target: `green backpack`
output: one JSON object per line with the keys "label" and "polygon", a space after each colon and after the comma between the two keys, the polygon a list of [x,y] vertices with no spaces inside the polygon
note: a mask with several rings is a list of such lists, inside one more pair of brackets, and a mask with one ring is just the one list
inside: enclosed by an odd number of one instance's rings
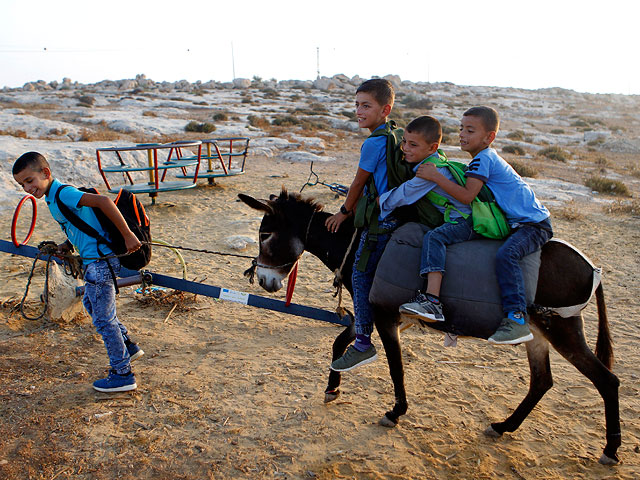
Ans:
{"label": "green backpack", "polygon": [[[394,188],[399,186],[404,182],[414,177],[413,165],[405,161],[401,146],[404,130],[398,127],[394,121],[388,121],[385,126],[374,131],[369,137],[387,136],[386,147],[387,175],[389,188]],[[361,271],[365,270],[373,244],[377,241],[377,236],[388,232],[378,227],[378,220],[380,209],[376,200],[378,195],[372,174],[367,183],[366,193],[360,199],[356,207],[354,223],[357,229],[368,225],[369,231],[357,268]],[[443,214],[426,198],[424,197],[412,205],[401,207],[394,212],[402,222],[415,221],[434,228],[444,223]]]}
{"label": "green backpack", "polygon": [[[498,205],[491,191],[487,186],[483,186],[475,199],[471,203],[473,226],[475,232],[485,237],[493,239],[502,239],[510,234],[510,228],[504,213]],[[447,167],[457,183],[464,186],[466,182],[465,173],[468,167],[465,163],[448,160],[443,151],[438,150],[438,158],[433,157],[423,160],[433,163],[438,167]],[[450,223],[457,223],[449,218],[451,210],[456,210],[465,220],[469,215],[461,212],[445,197],[431,190],[425,197],[434,204],[445,208],[444,221]]]}

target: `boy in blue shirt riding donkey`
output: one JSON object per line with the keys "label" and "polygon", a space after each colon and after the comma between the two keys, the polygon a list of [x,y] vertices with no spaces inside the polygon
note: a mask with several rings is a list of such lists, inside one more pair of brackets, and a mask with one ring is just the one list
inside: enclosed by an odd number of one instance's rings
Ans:
{"label": "boy in blue shirt riding donkey", "polygon": [[[417,176],[435,183],[453,198],[467,205],[475,198],[484,184],[491,190],[498,204],[505,214],[512,230],[496,254],[496,271],[501,297],[504,318],[496,331],[488,340],[495,344],[516,344],[532,340],[533,336],[526,323],[526,304],[523,274],[519,262],[523,257],[541,248],[553,236],[549,211],[539,202],[531,188],[491,146],[499,129],[499,115],[493,108],[481,106],[469,109],[463,115],[460,128],[460,148],[473,156],[466,173],[466,185],[460,185],[453,181],[432,163],[426,162],[417,169]],[[429,267],[421,270],[421,274],[428,279],[427,295],[420,295],[413,301],[400,307],[401,313],[415,315],[432,320],[443,320],[442,307],[437,299],[444,269],[444,252],[447,245],[477,238],[471,222],[460,221],[455,225],[447,224],[431,234],[440,246],[429,263]],[[430,251],[423,252],[423,258],[432,256]]]}
{"label": "boy in blue shirt riding donkey", "polygon": [[[145,354],[141,348],[130,339],[126,328],[118,319],[116,311],[114,276],[120,271],[120,262],[108,246],[98,244],[97,240],[81,231],[62,215],[56,200],[56,193],[62,186],[61,182],[53,177],[50,166],[45,157],[36,152],[27,152],[17,159],[13,166],[13,176],[26,192],[39,199],[44,196],[50,212],[68,238],[68,241],[58,246],[58,252],[62,254],[69,253],[72,244],[83,259],[85,289],[83,299],[83,305],[91,317],[98,333],[102,336],[110,362],[110,370],[107,378],[98,380],[93,383],[93,389],[102,392],[121,392],[137,389],[137,384],[129,363]],[[91,207],[100,209],[122,234],[128,253],[134,252],[141,247],[141,242],[130,229],[122,215],[112,200],[105,196],[83,192],[74,187],[69,186],[60,190],[59,199],[78,216],[102,235],[107,236]],[[110,259],[99,259],[106,256]]]}
{"label": "boy in blue shirt riding donkey", "polygon": [[[395,94],[392,84],[384,79],[370,79],[361,84],[356,91],[356,113],[359,127],[368,129],[372,134],[362,144],[360,158],[356,175],[350,186],[346,199],[339,212],[327,219],[326,226],[329,232],[336,232],[344,221],[353,214],[362,196],[368,197],[375,190],[378,196],[388,191],[387,168],[387,135],[381,134],[388,127],[387,120],[393,106]],[[368,299],[377,266],[391,233],[396,228],[397,220],[389,214],[385,219],[380,216],[372,220],[377,226],[365,225],[361,234],[355,257],[352,278],[356,341],[348,348],[343,356],[332,362],[331,369],[335,371],[347,371],[359,366],[375,361],[378,357],[375,347],[371,342],[371,334],[373,330],[373,311]]]}

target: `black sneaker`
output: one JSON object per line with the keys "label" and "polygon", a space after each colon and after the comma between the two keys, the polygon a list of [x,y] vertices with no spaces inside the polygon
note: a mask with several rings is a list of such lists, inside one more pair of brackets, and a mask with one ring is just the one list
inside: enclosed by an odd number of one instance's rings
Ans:
{"label": "black sneaker", "polygon": [[411,301],[401,305],[399,308],[399,312],[404,315],[411,317],[418,317],[425,320],[433,322],[441,322],[445,320],[442,310],[442,303],[437,304],[429,300],[426,295],[422,293],[418,293]]}

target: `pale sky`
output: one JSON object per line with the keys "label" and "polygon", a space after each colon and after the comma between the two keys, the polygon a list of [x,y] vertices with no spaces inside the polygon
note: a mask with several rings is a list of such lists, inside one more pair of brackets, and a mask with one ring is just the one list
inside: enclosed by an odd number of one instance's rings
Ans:
{"label": "pale sky", "polygon": [[640,94],[640,67],[637,30],[640,19],[640,0],[534,0],[437,0],[337,1],[243,0],[208,1],[202,0],[104,0],[0,0],[0,86],[17,87],[34,80],[61,81],[65,76],[81,83],[134,78],[139,72],[156,81],[201,80],[231,81],[233,77],[313,80],[319,74],[328,77],[339,73],[367,77],[397,74],[404,80],[525,88],[562,87],[582,92]]}

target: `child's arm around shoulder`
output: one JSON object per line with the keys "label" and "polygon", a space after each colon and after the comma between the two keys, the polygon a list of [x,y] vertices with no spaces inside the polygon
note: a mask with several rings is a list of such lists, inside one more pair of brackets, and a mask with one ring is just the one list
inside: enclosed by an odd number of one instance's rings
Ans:
{"label": "child's arm around shoulder", "polygon": [[452,181],[439,172],[436,166],[430,162],[426,162],[421,164],[416,173],[417,177],[434,182],[447,193],[462,203],[466,204],[470,204],[477,195],[484,184],[479,178],[467,177],[466,185],[460,185]]}
{"label": "child's arm around shoulder", "polygon": [[112,200],[106,196],[98,194],[84,193],[77,205],[98,208],[111,220],[122,235],[125,241],[125,245],[129,253],[136,251],[142,246],[141,242],[129,228],[124,218]]}

